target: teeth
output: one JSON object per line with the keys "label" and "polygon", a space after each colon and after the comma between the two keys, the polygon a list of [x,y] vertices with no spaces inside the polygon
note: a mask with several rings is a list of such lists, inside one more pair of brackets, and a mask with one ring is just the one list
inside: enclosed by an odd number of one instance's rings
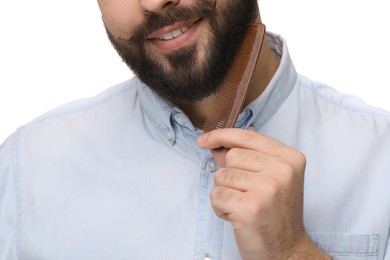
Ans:
{"label": "teeth", "polygon": [[181,29],[179,29],[172,32],[173,37],[177,37],[182,34],[182,33]]}
{"label": "teeth", "polygon": [[187,31],[188,31],[189,27],[186,26],[180,29],[182,32],[183,33]]}
{"label": "teeth", "polygon": [[170,40],[177,37],[181,35],[187,31],[188,31],[189,27],[185,26],[181,28],[168,33],[162,35],[155,38],[162,40]]}

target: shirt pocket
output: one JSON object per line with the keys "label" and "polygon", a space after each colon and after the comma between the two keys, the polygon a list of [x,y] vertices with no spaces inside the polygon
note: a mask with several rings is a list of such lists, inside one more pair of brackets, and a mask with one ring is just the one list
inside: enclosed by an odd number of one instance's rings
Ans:
{"label": "shirt pocket", "polygon": [[328,233],[308,233],[316,245],[328,254],[333,257],[334,260],[353,260],[357,259],[361,260],[364,259],[369,260],[378,259],[379,255],[379,251],[380,237],[378,234],[350,234]]}
{"label": "shirt pocket", "polygon": [[330,233],[309,233],[310,236],[315,243],[324,251],[328,254],[333,257],[334,260],[355,260],[360,259],[371,260],[378,259],[379,255],[380,241],[380,236],[377,234],[352,234]]}

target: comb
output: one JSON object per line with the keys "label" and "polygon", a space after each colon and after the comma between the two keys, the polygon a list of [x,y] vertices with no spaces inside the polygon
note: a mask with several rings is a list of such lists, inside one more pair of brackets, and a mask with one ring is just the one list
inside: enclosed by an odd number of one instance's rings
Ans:
{"label": "comb", "polygon": [[215,101],[209,113],[207,114],[203,129],[206,132],[219,128],[233,128],[246,98],[250,82],[254,72],[255,67],[257,63],[265,34],[265,25],[261,23],[257,23],[255,24],[250,24],[237,55],[224,80],[215,94]]}

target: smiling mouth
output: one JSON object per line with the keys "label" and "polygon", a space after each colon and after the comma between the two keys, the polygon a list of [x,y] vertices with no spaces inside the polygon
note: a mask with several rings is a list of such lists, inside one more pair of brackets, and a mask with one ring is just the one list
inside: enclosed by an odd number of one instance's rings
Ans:
{"label": "smiling mouth", "polygon": [[171,32],[166,33],[162,35],[155,37],[156,39],[163,40],[170,40],[174,38],[178,37],[187,31],[192,27],[190,26],[184,26],[184,27],[177,29]]}
{"label": "smiling mouth", "polygon": [[203,19],[199,18],[195,19],[183,21],[179,21],[167,26],[161,28],[155,31],[148,36],[146,40],[150,42],[159,52],[168,53],[175,51],[183,47],[188,46],[193,43],[197,41],[198,37],[197,37],[199,29],[200,24]]}
{"label": "smiling mouth", "polygon": [[172,25],[157,31],[149,35],[148,39],[152,40],[154,39],[166,41],[171,40],[180,36],[186,32],[194,26],[200,19],[198,19],[191,22],[182,23],[184,22],[179,23],[179,25]]}

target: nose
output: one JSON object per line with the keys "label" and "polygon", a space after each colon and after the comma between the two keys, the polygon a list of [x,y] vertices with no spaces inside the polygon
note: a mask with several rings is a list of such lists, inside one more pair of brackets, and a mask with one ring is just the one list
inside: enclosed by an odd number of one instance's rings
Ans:
{"label": "nose", "polygon": [[177,5],[180,1],[181,0],[140,0],[141,7],[147,12],[154,13],[159,12],[168,7],[173,5]]}

